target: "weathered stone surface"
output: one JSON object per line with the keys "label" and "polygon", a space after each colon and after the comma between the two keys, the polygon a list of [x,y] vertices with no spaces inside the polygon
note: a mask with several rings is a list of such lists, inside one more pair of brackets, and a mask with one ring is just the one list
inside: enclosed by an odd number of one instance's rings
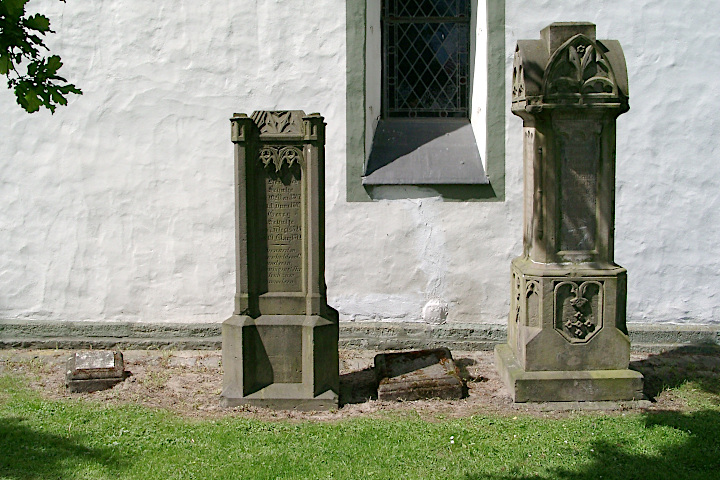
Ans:
{"label": "weathered stone surface", "polygon": [[508,325],[508,344],[496,346],[497,367],[515,401],[589,401],[638,399],[642,388],[642,374],[628,370],[630,346],[626,323],[627,272],[614,262],[615,145],[616,117],[628,110],[627,73],[622,49],[617,41],[595,39],[595,25],[587,23],[557,23],[543,29],[540,40],[520,40],[516,50],[513,75],[512,112],[524,120],[524,253],[512,262],[511,307]]}
{"label": "weathered stone surface", "polygon": [[109,388],[124,380],[125,376],[123,357],[121,351],[106,351],[91,350],[77,352],[68,359],[66,367],[66,386],[72,392],[90,392]]}
{"label": "weathered stone surface", "polygon": [[378,383],[378,400],[402,400],[407,401],[430,398],[453,399],[460,399],[463,394],[463,385],[459,371],[452,358],[450,351],[446,348],[395,353],[380,354],[375,357],[375,370]]}
{"label": "weathered stone surface", "polygon": [[244,316],[234,316],[223,323],[223,365],[224,369],[222,401],[223,406],[235,406],[243,404],[273,408],[308,410],[318,410],[338,407],[339,377],[339,364],[337,342],[337,322],[318,316],[292,315],[265,315],[255,318]]}
{"label": "weathered stone surface", "polygon": [[324,271],[324,121],[319,114],[306,115],[300,111],[262,111],[252,115],[236,114],[232,119],[232,140],[235,144],[237,281],[234,314],[222,324],[224,370],[222,404],[229,407],[244,404],[286,409],[326,409],[338,406],[339,380],[338,341],[338,313],[327,305]]}
{"label": "weathered stone surface", "polygon": [[508,345],[499,345],[495,350],[495,364],[514,402],[571,402],[604,401],[641,400],[645,398],[643,394],[643,375],[639,372],[627,369],[599,369],[539,371],[529,371],[523,368]]}

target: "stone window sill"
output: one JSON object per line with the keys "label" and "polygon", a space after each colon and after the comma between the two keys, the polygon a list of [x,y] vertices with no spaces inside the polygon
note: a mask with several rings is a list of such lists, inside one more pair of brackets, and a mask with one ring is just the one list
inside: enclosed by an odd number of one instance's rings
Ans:
{"label": "stone window sill", "polygon": [[372,147],[362,180],[363,185],[371,186],[380,185],[487,185],[489,181],[485,173],[470,121],[464,118],[421,118],[411,119],[380,119],[373,140]]}

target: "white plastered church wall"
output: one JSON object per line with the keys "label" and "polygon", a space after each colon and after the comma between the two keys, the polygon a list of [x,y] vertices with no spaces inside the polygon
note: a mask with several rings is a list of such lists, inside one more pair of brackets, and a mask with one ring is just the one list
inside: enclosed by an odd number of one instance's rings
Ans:
{"label": "white plastered church wall", "polygon": [[[58,320],[189,321],[219,322],[231,314],[234,289],[233,165],[228,120],[232,113],[266,109],[297,109],[324,114],[328,127],[326,186],[326,274],[329,302],[340,311],[343,320],[423,321],[423,306],[436,299],[448,306],[447,322],[505,323],[509,306],[509,263],[521,252],[522,180],[521,122],[506,111],[506,185],[504,202],[447,202],[412,188],[398,189],[385,201],[347,203],[345,195],[346,67],[346,31],[344,2],[287,0],[243,2],[242,8],[225,2],[186,2],[123,0],[90,3],[42,0],[30,4],[49,16],[57,33],[47,43],[66,61],[62,73],[86,92],[55,113],[22,113],[9,91],[0,91],[0,164],[2,182],[0,192],[0,317]],[[720,67],[709,53],[720,47],[720,5],[669,1],[562,2],[506,0],[506,84],[510,81],[513,49],[517,39],[538,37],[540,29],[554,21],[592,21],[598,25],[598,38],[620,39],[626,53],[630,76],[631,110],[618,120],[616,261],[629,269],[629,322],[718,323],[720,302],[712,287],[720,278],[720,213],[717,121],[712,116],[720,100],[712,89]],[[473,126],[483,120],[473,109]]]}

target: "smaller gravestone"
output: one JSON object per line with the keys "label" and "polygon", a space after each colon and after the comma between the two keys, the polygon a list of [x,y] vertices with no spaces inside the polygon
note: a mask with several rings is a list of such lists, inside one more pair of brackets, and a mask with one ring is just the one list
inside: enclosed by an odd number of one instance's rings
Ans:
{"label": "smaller gravestone", "polygon": [[450,351],[446,348],[384,354],[380,354],[375,357],[375,369],[378,382],[378,400],[397,400],[408,401],[432,398],[449,399],[461,399],[463,392],[463,385],[459,371],[452,358]]}
{"label": "smaller gravestone", "polygon": [[81,392],[87,393],[111,388],[125,379],[123,355],[120,351],[80,351],[72,355],[67,361],[66,378],[66,386],[70,392],[76,393]]}
{"label": "smaller gravestone", "polygon": [[237,276],[234,314],[223,323],[223,365],[224,369],[222,403],[226,406],[250,405],[283,409],[319,410],[338,407],[339,377],[338,336],[338,313],[327,304],[324,270],[324,158],[325,124],[320,114],[305,115],[303,111],[258,111],[249,116],[236,113],[232,118],[232,140],[235,145],[236,211],[236,266]]}

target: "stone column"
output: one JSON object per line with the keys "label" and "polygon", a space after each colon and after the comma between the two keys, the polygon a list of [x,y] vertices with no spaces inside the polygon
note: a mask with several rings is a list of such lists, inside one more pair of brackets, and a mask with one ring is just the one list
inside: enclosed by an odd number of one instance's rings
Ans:
{"label": "stone column", "polygon": [[224,372],[222,402],[227,406],[246,404],[276,408],[301,409],[326,409],[338,406],[339,378],[338,345],[338,314],[327,303],[324,276],[324,158],[325,124],[320,114],[305,115],[303,111],[259,111],[251,115],[235,114],[232,119],[232,140],[235,145],[236,221],[236,290],[234,314],[223,323],[223,362]]}
{"label": "stone column", "polygon": [[513,75],[512,112],[524,120],[524,253],[512,262],[511,307],[508,325],[508,344],[496,347],[496,366],[516,402],[535,401],[586,401],[639,399],[642,395],[642,374],[628,369],[630,348],[626,327],[626,270],[614,263],[614,230],[616,118],[628,110],[628,86],[625,59],[619,43],[613,40],[596,40],[595,25],[590,23],[555,23],[541,30],[541,40],[520,40],[516,49]]}

